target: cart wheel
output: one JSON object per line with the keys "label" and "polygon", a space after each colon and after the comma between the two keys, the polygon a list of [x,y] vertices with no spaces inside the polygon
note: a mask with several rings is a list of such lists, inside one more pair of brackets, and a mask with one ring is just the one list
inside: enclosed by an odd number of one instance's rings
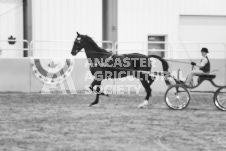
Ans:
{"label": "cart wheel", "polygon": [[215,92],[214,97],[214,102],[217,108],[223,111],[226,111],[226,87],[222,87],[220,88]]}
{"label": "cart wheel", "polygon": [[165,101],[168,107],[175,110],[180,110],[184,109],[189,105],[190,99],[190,94],[188,90],[184,86],[180,85],[175,85],[170,87],[169,87],[166,92],[165,95]]}

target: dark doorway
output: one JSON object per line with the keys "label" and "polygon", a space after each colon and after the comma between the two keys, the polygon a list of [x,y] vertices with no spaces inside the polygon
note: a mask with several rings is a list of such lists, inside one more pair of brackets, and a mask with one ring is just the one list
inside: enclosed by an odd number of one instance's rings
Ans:
{"label": "dark doorway", "polygon": [[163,35],[154,36],[156,35],[149,35],[148,38],[148,42],[151,42],[149,43],[148,44],[148,54],[151,55],[157,55],[163,57],[165,57],[165,47],[166,47],[164,42],[166,42],[166,37],[165,35],[161,36]]}

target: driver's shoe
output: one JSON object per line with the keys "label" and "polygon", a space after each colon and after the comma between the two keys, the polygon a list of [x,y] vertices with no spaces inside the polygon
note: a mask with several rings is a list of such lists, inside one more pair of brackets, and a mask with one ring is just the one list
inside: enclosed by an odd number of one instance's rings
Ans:
{"label": "driver's shoe", "polygon": [[192,88],[193,87],[193,83],[185,83],[185,86],[189,87],[187,88]]}

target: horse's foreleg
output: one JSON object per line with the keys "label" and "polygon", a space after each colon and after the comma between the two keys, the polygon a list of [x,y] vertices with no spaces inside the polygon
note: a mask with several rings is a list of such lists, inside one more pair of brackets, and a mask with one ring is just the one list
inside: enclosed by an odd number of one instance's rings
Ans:
{"label": "horse's foreleg", "polygon": [[91,84],[92,90],[94,86],[97,86],[97,89],[95,90],[97,94],[96,93],[96,97],[95,101],[90,104],[90,107],[99,103],[99,96],[101,95],[101,91],[100,87],[101,85],[101,81],[93,80],[95,81]]}
{"label": "horse's foreleg", "polygon": [[[89,89],[94,92],[99,93],[99,95],[101,95],[109,97],[109,95],[104,93],[105,92],[97,92],[97,90],[94,90],[94,87],[98,85],[100,83],[96,80],[94,80],[90,86]],[[101,82],[101,81],[100,80],[100,82]]]}
{"label": "horse's foreleg", "polygon": [[90,108],[91,107],[94,105],[98,104],[99,102],[99,94],[96,94],[96,98],[95,101],[90,104]]}
{"label": "horse's foreleg", "polygon": [[96,86],[98,83],[97,79],[96,81],[95,79],[91,84],[89,88],[92,92],[94,89],[93,90],[94,86]]}

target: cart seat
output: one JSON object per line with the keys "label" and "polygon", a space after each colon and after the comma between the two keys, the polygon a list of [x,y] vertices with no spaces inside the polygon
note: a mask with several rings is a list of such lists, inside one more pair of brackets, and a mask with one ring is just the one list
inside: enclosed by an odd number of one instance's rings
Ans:
{"label": "cart seat", "polygon": [[204,75],[200,75],[199,78],[202,79],[209,79],[209,80],[217,78],[216,77],[216,75],[214,74],[202,74]]}
{"label": "cart seat", "polygon": [[201,75],[199,75],[199,78],[205,80],[211,80],[216,78],[216,72],[218,72],[218,70],[213,70],[213,71],[209,73],[205,73]]}

